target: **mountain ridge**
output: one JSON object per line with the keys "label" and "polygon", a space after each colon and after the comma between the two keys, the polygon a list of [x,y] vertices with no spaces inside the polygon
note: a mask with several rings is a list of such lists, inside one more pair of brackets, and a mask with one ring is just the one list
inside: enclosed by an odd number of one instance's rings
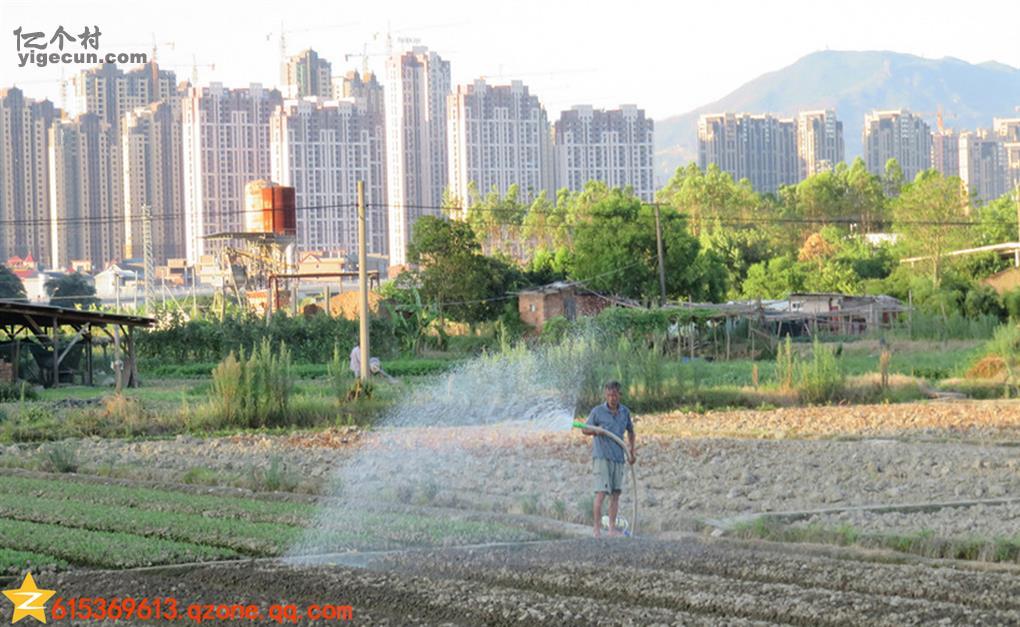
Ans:
{"label": "mountain ridge", "polygon": [[725,111],[774,114],[789,118],[802,110],[835,108],[838,119],[843,123],[846,158],[849,162],[861,154],[861,136],[864,114],[870,110],[906,108],[922,115],[934,129],[937,109],[944,110],[945,126],[963,130],[991,126],[993,117],[1017,117],[1015,107],[1020,104],[1020,69],[992,60],[974,64],[952,56],[933,59],[887,50],[824,50],[807,54],[786,66],[763,74],[746,82],[721,98],[685,113],[656,120],[655,147],[656,174],[663,182],[678,167],[697,158],[697,121],[700,114]]}

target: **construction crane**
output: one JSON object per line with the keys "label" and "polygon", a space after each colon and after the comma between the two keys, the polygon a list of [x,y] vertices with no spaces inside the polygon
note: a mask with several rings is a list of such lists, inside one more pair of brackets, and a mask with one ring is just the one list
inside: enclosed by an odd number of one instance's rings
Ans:
{"label": "construction crane", "polygon": [[368,50],[368,44],[366,43],[363,48],[363,51],[359,53],[348,53],[344,55],[345,62],[349,62],[352,58],[361,57],[361,73],[364,78],[369,72],[368,62],[370,57],[376,57],[380,56],[385,57],[389,57],[388,53],[382,52],[378,52],[370,53]]}
{"label": "construction crane", "polygon": [[266,36],[266,41],[271,41],[274,36],[278,38],[280,61],[280,72],[281,84],[286,84],[287,44],[286,39],[288,35],[297,33],[314,31],[351,28],[358,25],[358,22],[353,22],[331,25],[311,27],[299,29],[286,29],[283,22],[281,21],[279,31],[268,32]]}
{"label": "construction crane", "polygon": [[201,68],[207,69],[211,71],[215,71],[216,65],[213,63],[198,63],[194,54],[192,56],[192,64],[164,64],[162,67],[178,68],[187,67],[191,69],[191,82],[193,86],[197,86],[199,78],[198,70]]}
{"label": "construction crane", "polygon": [[938,106],[936,111],[911,111],[913,114],[926,117],[935,117],[936,121],[936,126],[939,132],[944,132],[944,118],[955,119],[959,116],[954,113],[945,114],[941,106]]}

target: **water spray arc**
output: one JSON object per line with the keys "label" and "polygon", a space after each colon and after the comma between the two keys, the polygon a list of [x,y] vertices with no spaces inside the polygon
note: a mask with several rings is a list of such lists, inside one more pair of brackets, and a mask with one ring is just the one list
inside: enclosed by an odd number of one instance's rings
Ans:
{"label": "water spray arc", "polygon": [[[636,474],[634,464],[628,464],[630,472],[633,496],[633,503],[631,523],[630,528],[631,536],[636,536],[637,532],[638,514],[638,496]],[[626,451],[627,447],[623,439],[611,432],[603,428],[575,420],[572,424],[573,428],[586,429],[608,437],[618,444]]]}

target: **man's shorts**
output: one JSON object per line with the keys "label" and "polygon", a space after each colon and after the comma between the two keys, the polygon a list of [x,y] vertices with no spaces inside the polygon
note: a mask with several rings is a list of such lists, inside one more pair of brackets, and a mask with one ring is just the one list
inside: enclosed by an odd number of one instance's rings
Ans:
{"label": "man's shorts", "polygon": [[595,492],[621,493],[624,479],[625,464],[621,462],[616,462],[602,458],[593,458],[593,475],[594,481],[593,486]]}

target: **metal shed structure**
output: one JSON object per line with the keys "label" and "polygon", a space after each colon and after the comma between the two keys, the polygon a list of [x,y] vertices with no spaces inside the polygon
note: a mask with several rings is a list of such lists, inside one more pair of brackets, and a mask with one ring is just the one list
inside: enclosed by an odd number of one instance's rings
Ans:
{"label": "metal shed structure", "polygon": [[[47,387],[56,386],[79,374],[84,385],[94,384],[93,337],[105,336],[119,347],[123,364],[123,385],[136,386],[139,382],[133,332],[136,327],[150,327],[156,320],[147,317],[81,310],[0,299],[0,346],[9,357],[12,381],[20,378],[19,366],[23,349],[29,351],[39,368],[40,382]],[[61,336],[61,329],[69,328],[73,333],[70,338]]]}

